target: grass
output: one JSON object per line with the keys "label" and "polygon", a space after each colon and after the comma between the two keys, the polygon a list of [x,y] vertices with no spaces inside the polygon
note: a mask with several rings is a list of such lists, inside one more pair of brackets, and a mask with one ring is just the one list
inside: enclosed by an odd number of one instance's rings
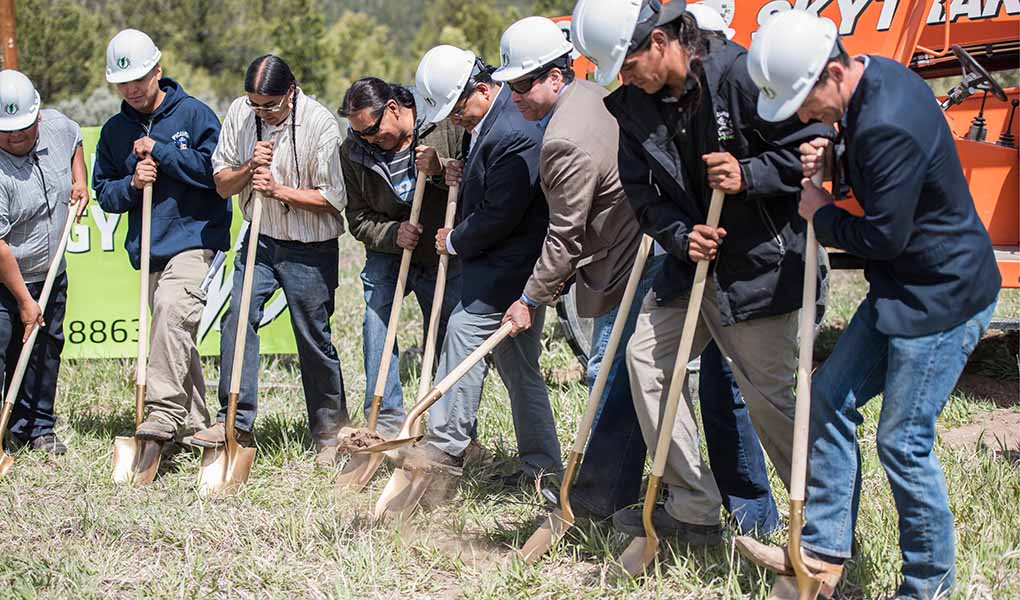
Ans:
{"label": "grass", "polygon": [[[471,467],[450,500],[421,512],[399,531],[394,525],[372,526],[368,514],[386,478],[383,471],[364,494],[335,494],[332,473],[314,469],[295,360],[289,357],[263,358],[258,457],[248,486],[238,496],[204,501],[196,495],[197,455],[176,454],[153,486],[143,489],[115,487],[110,480],[112,437],[130,429],[133,397],[133,366],[127,361],[68,362],[61,368],[58,431],[71,448],[60,460],[19,453],[14,471],[0,482],[0,598],[523,598],[765,598],[772,578],[736,556],[730,544],[707,552],[666,545],[655,575],[640,581],[614,581],[610,566],[627,541],[606,526],[581,525],[540,564],[526,567],[512,555],[532,531],[541,503],[534,493],[494,494],[483,484],[493,465]],[[947,476],[958,536],[958,597],[963,598],[1020,598],[1020,465],[974,448],[938,447]],[[894,591],[898,572],[896,512],[873,446],[879,402],[867,406],[861,439],[864,464],[863,502],[858,531],[860,551],[841,590],[847,597],[878,598]],[[334,334],[343,365],[350,408],[360,407],[365,387],[360,344],[362,305],[357,277],[362,250],[346,237]],[[586,394],[579,377],[561,384],[575,361],[550,324],[542,361],[564,449],[573,435]],[[514,439],[505,390],[491,371],[482,402],[480,436],[497,460],[512,460]],[[845,322],[863,291],[859,276],[839,276],[829,323]],[[993,408],[992,402],[953,395],[942,418],[945,428],[965,424]],[[420,314],[409,300],[399,338],[403,349],[420,343]],[[405,398],[411,398],[417,383],[412,375],[405,382]],[[216,362],[205,363],[210,381],[218,376]],[[785,506],[786,494],[774,478],[777,500]],[[1018,306],[1020,295],[1011,292],[1005,305]]]}

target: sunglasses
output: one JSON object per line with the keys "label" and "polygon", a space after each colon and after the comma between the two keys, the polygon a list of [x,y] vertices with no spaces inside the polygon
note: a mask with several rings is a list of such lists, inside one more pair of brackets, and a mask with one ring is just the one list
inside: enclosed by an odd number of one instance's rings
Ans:
{"label": "sunglasses", "polygon": [[459,118],[462,117],[467,107],[467,103],[470,98],[477,89],[477,86],[469,82],[469,84],[461,94],[451,111],[451,116]]}
{"label": "sunglasses", "polygon": [[358,131],[352,128],[351,127],[351,132],[355,135],[361,138],[373,137],[379,133],[382,121],[388,109],[388,104],[382,110],[372,126],[368,127],[362,131]]}
{"label": "sunglasses", "polygon": [[529,93],[536,83],[545,79],[554,67],[550,67],[533,76],[508,82],[508,85],[512,91],[520,95],[523,95]]}
{"label": "sunglasses", "polygon": [[281,101],[275,104],[269,104],[261,105],[252,103],[251,99],[247,97],[245,99],[245,104],[255,112],[260,113],[271,113],[279,111],[289,99],[286,95]]}

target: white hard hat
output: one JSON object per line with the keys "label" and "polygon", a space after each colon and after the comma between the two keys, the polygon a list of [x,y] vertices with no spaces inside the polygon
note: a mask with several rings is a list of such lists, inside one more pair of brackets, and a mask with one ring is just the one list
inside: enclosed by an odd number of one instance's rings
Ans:
{"label": "white hard hat", "polygon": [[801,10],[788,10],[779,14],[767,21],[755,35],[747,55],[747,66],[750,77],[761,91],[758,99],[757,108],[760,116],[769,121],[782,121],[792,116],[801,106],[820,76],[830,58],[839,50],[837,44],[838,38],[836,25],[832,21]]}
{"label": "white hard hat", "polygon": [[476,57],[474,53],[449,45],[441,45],[433,48],[426,53],[418,65],[415,78],[417,90],[425,103],[425,119],[433,124],[447,117],[463,92],[476,66]]}
{"label": "white hard hat", "polygon": [[644,44],[655,27],[667,24],[680,17],[685,11],[686,0],[675,0],[664,5],[658,0],[578,0],[572,15],[571,37],[577,49],[596,65],[595,80],[602,85],[608,85],[615,79],[628,54]]}
{"label": "white hard hat", "polygon": [[143,32],[133,29],[125,29],[116,34],[108,45],[106,53],[106,80],[111,83],[124,83],[142,78],[157,65],[161,57],[161,53],[149,36]]}
{"label": "white hard hat", "polygon": [[27,76],[17,70],[2,70],[0,74],[0,131],[17,131],[31,126],[37,119],[41,103],[40,96]]}
{"label": "white hard hat", "polygon": [[723,33],[727,39],[732,39],[735,34],[735,29],[728,27],[721,14],[715,9],[707,4],[699,3],[687,4],[686,9],[695,19],[699,27],[705,31],[718,32]]}
{"label": "white hard hat", "polygon": [[574,50],[573,46],[564,34],[563,30],[547,17],[533,16],[519,20],[513,24],[503,33],[500,43],[501,66],[492,74],[493,79],[500,81],[510,81],[518,79],[538,70],[559,58],[569,54]]}

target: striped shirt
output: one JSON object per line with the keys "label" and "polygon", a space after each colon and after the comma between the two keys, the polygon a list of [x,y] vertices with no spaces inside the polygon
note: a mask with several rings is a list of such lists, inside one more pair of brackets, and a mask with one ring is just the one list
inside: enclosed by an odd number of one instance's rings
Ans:
{"label": "striped shirt", "polygon": [[[329,110],[299,90],[296,114],[296,144],[299,169],[295,169],[294,150],[295,142],[291,136],[291,115],[276,127],[262,122],[263,141],[275,141],[271,171],[278,184],[297,189],[316,189],[337,210],[324,213],[309,211],[268,199],[263,201],[261,233],[277,240],[308,242],[318,242],[338,238],[344,231],[342,212],[347,202],[339,155],[341,141],[338,123]],[[233,101],[224,120],[216,149],[211,157],[214,175],[227,168],[239,168],[252,157],[257,139],[254,114],[243,96]],[[244,218],[250,221],[252,187],[250,182],[240,191],[239,202]]]}
{"label": "striped shirt", "polygon": [[[71,167],[74,153],[82,144],[82,135],[78,124],[56,110],[42,109],[36,146],[26,156],[16,156],[0,150],[0,238],[9,244],[25,283],[38,283],[44,281],[50,265],[55,256],[68,214],[72,180]],[[67,268],[62,256],[60,272]]]}
{"label": "striped shirt", "polygon": [[406,204],[411,204],[413,194],[416,184],[416,177],[413,146],[405,150],[384,155],[383,161],[378,164],[387,174],[393,189],[399,199]]}

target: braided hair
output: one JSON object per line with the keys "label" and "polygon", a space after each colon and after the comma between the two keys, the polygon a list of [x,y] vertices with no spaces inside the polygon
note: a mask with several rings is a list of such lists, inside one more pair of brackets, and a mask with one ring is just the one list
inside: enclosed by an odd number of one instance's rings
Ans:
{"label": "braided hair", "polygon": [[[296,147],[296,122],[298,86],[294,75],[288,64],[276,55],[267,54],[254,59],[247,69],[244,84],[244,92],[270,96],[278,96],[286,94],[292,87],[290,122],[291,138],[291,143],[295,168],[300,186],[300,169]],[[256,111],[254,115],[257,139],[262,141],[262,120]]]}

